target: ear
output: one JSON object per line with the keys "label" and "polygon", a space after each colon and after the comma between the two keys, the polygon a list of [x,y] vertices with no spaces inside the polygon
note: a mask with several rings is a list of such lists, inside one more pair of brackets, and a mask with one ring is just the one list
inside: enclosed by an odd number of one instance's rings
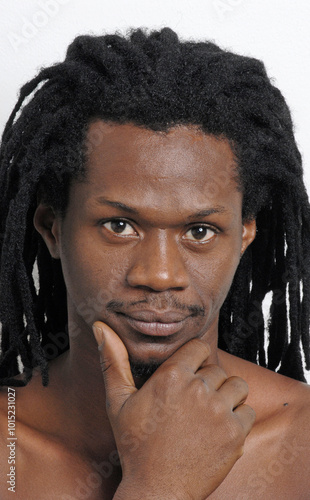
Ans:
{"label": "ear", "polygon": [[60,258],[60,217],[55,214],[55,212],[51,206],[45,205],[40,202],[35,212],[33,222],[36,229],[41,235],[47,246],[50,253],[53,258],[58,259]]}
{"label": "ear", "polygon": [[252,243],[255,238],[256,234],[256,222],[254,218],[250,220],[243,223],[242,243],[241,250],[241,257],[245,251],[250,244]]}

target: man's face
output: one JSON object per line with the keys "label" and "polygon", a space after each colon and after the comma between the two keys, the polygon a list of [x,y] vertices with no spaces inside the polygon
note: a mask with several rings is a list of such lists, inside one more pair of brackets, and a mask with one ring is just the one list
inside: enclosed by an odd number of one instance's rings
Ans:
{"label": "man's face", "polygon": [[255,236],[255,221],[242,224],[242,194],[237,184],[234,157],[228,142],[202,133],[196,127],[177,126],[166,133],[147,130],[130,124],[114,125],[98,121],[91,124],[89,130],[89,156],[86,181],[72,184],[67,214],[63,220],[56,220],[54,228],[68,294],[69,322],[86,335],[92,335],[91,326],[94,321],[100,320],[110,325],[123,340],[133,361],[140,363],[160,363],[191,338],[204,336],[210,343],[216,345],[218,316],[220,308],[228,292],[242,253]]}

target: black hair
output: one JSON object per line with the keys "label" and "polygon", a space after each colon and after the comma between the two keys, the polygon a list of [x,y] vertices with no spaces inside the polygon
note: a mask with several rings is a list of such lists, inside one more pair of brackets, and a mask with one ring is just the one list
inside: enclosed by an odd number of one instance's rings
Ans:
{"label": "black hair", "polygon": [[[155,130],[166,130],[178,124],[196,124],[206,133],[229,140],[236,156],[240,183],[243,193],[243,219],[249,220],[255,217],[257,222],[257,236],[240,261],[232,286],[220,312],[219,346],[228,352],[300,380],[304,380],[302,350],[305,358],[306,368],[310,369],[309,334],[309,291],[310,259],[309,204],[302,176],[301,156],[295,143],[290,113],[283,97],[267,76],[263,63],[255,59],[234,54],[210,42],[181,41],[171,29],[165,28],[159,31],[133,30],[128,35],[78,36],[69,47],[64,61],[41,70],[35,78],[22,87],[19,99],[4,130],[0,154],[0,214],[1,271],[0,278],[0,320],[2,324],[2,354],[0,366],[1,384],[6,385],[24,385],[30,380],[34,366],[40,366],[44,386],[48,384],[48,362],[52,345],[56,354],[68,347],[68,341],[51,342],[62,331],[62,340],[67,338],[66,289],[59,260],[52,259],[41,237],[35,230],[32,222],[39,194],[61,214],[65,214],[71,181],[85,175],[85,139],[90,122],[97,118],[118,123],[130,123]],[[263,301],[267,296],[270,303],[270,313],[267,326],[263,311]],[[24,379],[13,378],[20,372],[18,360],[23,365]],[[38,270],[38,286],[33,277],[35,265]]]}

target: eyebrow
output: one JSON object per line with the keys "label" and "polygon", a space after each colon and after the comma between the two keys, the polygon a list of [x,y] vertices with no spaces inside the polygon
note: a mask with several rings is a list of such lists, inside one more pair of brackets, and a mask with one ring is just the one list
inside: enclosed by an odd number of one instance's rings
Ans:
{"label": "eyebrow", "polygon": [[217,206],[212,208],[199,211],[188,217],[190,219],[196,219],[205,217],[210,215],[215,214],[227,213],[229,211],[222,206]]}
{"label": "eyebrow", "polygon": [[[109,200],[101,196],[101,197],[95,199],[99,204],[103,204],[111,206],[115,208],[135,215],[139,215],[139,211],[136,209],[125,204],[121,202]],[[217,206],[207,209],[201,210],[193,214],[188,217],[189,220],[194,220],[198,218],[205,217],[214,214],[226,213],[228,212],[226,208],[222,206]]]}
{"label": "eyebrow", "polygon": [[103,204],[108,205],[121,210],[137,215],[139,214],[138,210],[135,209],[126,205],[126,204],[120,202],[114,201],[109,200],[103,197],[98,197],[100,198],[96,198],[96,200],[99,204]]}

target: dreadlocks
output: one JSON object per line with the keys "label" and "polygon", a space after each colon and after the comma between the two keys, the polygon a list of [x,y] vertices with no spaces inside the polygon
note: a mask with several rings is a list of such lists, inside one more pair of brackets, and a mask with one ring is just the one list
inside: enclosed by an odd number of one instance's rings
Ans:
{"label": "dreadlocks", "polygon": [[[303,350],[307,368],[310,369],[309,331],[310,281],[310,217],[308,200],[302,178],[301,157],[294,140],[290,113],[280,91],[272,85],[261,61],[228,52],[211,43],[181,42],[171,29],[148,33],[139,29],[125,37],[114,35],[77,37],[69,47],[64,62],[44,69],[31,81],[22,87],[19,99],[4,130],[0,154],[1,234],[0,319],[2,326],[2,354],[0,368],[1,384],[24,385],[30,380],[34,366],[40,366],[44,386],[48,383],[48,347],[56,332],[67,332],[66,289],[59,260],[52,259],[40,235],[35,231],[32,221],[39,195],[60,214],[65,214],[71,181],[85,175],[86,144],[85,139],[89,124],[95,118],[118,123],[128,122],[155,130],[167,130],[177,124],[196,124],[206,133],[228,138],[237,158],[240,187],[243,191],[243,219],[248,220],[255,217],[257,222],[257,237],[242,258],[228,296],[221,310],[219,347],[233,354],[297,379],[304,380],[302,357]],[[268,293],[270,311],[268,325],[264,319],[263,302]],[[12,378],[19,372],[18,360],[23,364],[24,380]],[[37,286],[32,273],[37,265],[39,279]],[[267,350],[265,335],[266,327],[268,331]]]}

